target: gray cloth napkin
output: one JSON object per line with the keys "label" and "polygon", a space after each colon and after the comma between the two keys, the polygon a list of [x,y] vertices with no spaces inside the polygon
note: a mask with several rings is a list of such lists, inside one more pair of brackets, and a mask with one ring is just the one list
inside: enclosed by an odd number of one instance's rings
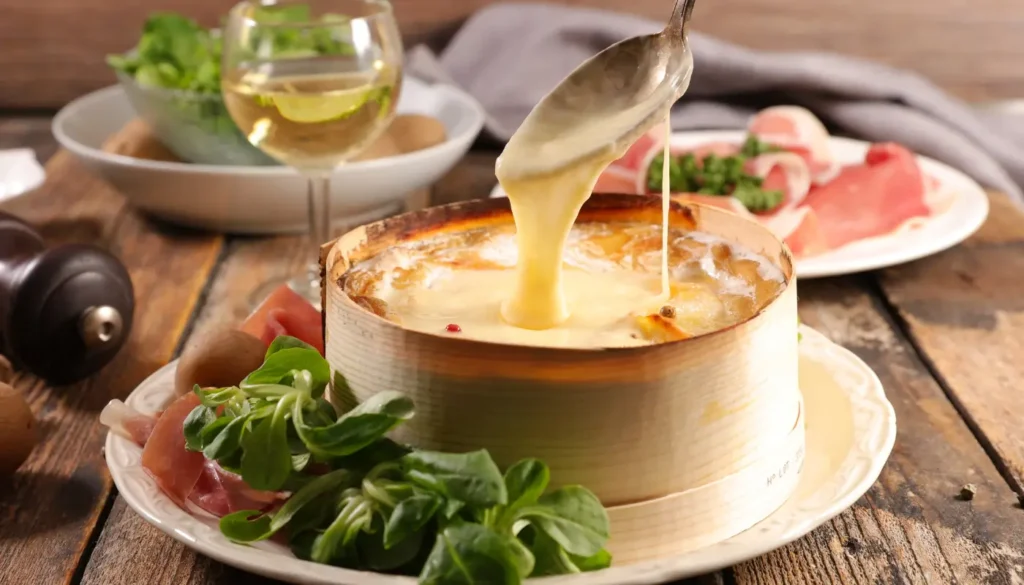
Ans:
{"label": "gray cloth napkin", "polygon": [[[693,32],[689,33],[696,66],[688,92],[672,111],[672,125],[675,130],[743,128],[752,114],[768,105],[790,103],[807,106],[829,126],[844,134],[870,141],[894,141],[962,170],[986,186],[999,189],[1024,206],[1024,116],[979,111],[950,96],[919,75],[870,62],[826,53],[753,51]],[[664,24],[628,15],[598,10],[529,3],[501,3],[474,13],[438,56],[422,45],[408,52],[407,70],[429,81],[452,83],[471,93],[487,112],[486,131],[501,142],[509,138],[535,104],[581,62],[620,39],[659,31]]]}

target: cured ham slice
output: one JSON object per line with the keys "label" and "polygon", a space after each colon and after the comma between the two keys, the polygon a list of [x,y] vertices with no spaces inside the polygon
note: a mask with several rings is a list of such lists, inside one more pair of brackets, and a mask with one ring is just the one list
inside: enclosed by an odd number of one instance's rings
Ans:
{"label": "cured ham slice", "polygon": [[141,462],[142,466],[157,483],[163,492],[182,508],[196,485],[204,469],[205,459],[201,452],[186,451],[183,423],[190,412],[201,403],[195,394],[190,393],[182,396],[172,403],[168,407],[156,421],[143,450]]}
{"label": "cured ham slice", "polygon": [[806,162],[803,158],[796,154],[789,152],[776,152],[761,155],[747,161],[745,169],[747,173],[759,177],[763,180],[762,189],[770,191],[780,191],[784,194],[784,198],[780,206],[766,213],[773,214],[796,206],[805,198],[811,186],[811,174]]}
{"label": "cured ham slice", "polygon": [[[111,401],[100,415],[101,422],[113,431],[143,447],[141,465],[170,499],[185,510],[190,503],[209,513],[219,517],[244,509],[268,510],[286,497],[285,493],[260,491],[250,488],[241,477],[220,467],[215,461],[207,460],[202,453],[187,450],[183,429],[185,419],[200,403],[195,393],[187,393],[176,399],[163,412],[153,416],[141,414],[118,400]],[[279,335],[289,335],[305,341],[323,353],[323,339],[321,313],[286,285],[275,290],[243,324],[242,330],[261,339],[268,345]]]}
{"label": "cured ham slice", "polygon": [[814,184],[823,184],[835,177],[839,169],[829,146],[829,133],[823,124],[807,109],[798,106],[787,105],[766,108],[753,117],[748,125],[748,131],[764,142],[775,145],[800,156],[806,160]]}
{"label": "cured ham slice", "polygon": [[888,234],[915,218],[928,216],[931,212],[926,202],[926,183],[913,153],[898,144],[880,143],[872,146],[867,153],[864,163],[845,167],[829,184],[813,187],[804,201],[804,205],[813,210],[822,229],[824,241],[828,248],[835,248],[857,240]]}
{"label": "cured ham slice", "polygon": [[285,284],[273,291],[267,298],[242,324],[241,330],[263,340],[268,346],[277,336],[284,335],[295,337],[313,346],[323,355],[324,345],[321,312]]}
{"label": "cured ham slice", "polygon": [[214,516],[221,517],[242,510],[268,510],[285,497],[284,493],[260,491],[250,488],[239,475],[225,470],[214,461],[206,460],[201,474],[193,490],[188,498],[190,502]]}
{"label": "cured ham slice", "polygon": [[159,415],[151,416],[140,413],[119,400],[111,400],[100,413],[100,422],[114,432],[134,442],[140,446],[144,446],[152,432]]}
{"label": "cured ham slice", "polygon": [[831,161],[833,157],[829,145],[829,134],[823,123],[808,110],[799,106],[786,105],[769,107],[761,111],[752,118],[748,125],[748,131],[763,141],[788,149],[793,148],[803,150],[814,160]]}
{"label": "cured ham slice", "polygon": [[178,398],[166,411],[153,416],[139,413],[119,400],[113,400],[105,407],[100,416],[101,422],[115,432],[144,447],[141,465],[157,483],[161,490],[177,504],[186,509],[186,501],[215,516],[220,517],[244,509],[268,510],[286,497],[284,493],[253,490],[238,475],[222,469],[215,461],[206,460],[202,453],[186,451],[183,430],[184,420],[200,401],[191,393]]}
{"label": "cured ham slice", "polygon": [[637,176],[635,172],[617,167],[609,167],[600,175],[596,184],[593,190],[594,193],[611,193],[640,194],[637,185]]}
{"label": "cured ham slice", "polygon": [[641,136],[632,144],[620,158],[612,162],[599,178],[595,192],[613,192],[635,194],[643,194],[648,192],[647,181],[647,170],[652,162],[659,152],[663,152],[666,131],[665,122],[661,122]]}
{"label": "cured ham slice", "polygon": [[801,207],[783,210],[768,218],[761,218],[762,223],[788,246],[795,257],[805,257],[824,252],[829,249],[817,215],[810,207]]}

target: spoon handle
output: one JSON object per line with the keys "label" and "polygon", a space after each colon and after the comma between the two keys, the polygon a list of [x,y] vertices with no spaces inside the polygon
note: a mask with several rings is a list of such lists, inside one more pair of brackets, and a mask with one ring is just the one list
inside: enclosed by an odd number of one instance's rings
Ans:
{"label": "spoon handle", "polygon": [[666,32],[670,33],[678,38],[683,38],[685,42],[685,35],[695,4],[696,0],[676,0],[674,7],[666,28]]}

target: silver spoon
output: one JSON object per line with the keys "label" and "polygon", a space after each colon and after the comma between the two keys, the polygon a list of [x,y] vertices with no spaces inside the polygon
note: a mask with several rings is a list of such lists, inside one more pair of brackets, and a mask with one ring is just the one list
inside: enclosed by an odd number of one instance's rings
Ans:
{"label": "silver spoon", "polygon": [[688,89],[693,67],[693,58],[686,39],[688,25],[696,0],[676,0],[669,22],[660,33],[630,38],[613,45],[583,63],[537,104],[505,147],[497,163],[507,177],[518,178],[547,174],[585,158],[613,155],[624,149],[666,116],[672,105]]}

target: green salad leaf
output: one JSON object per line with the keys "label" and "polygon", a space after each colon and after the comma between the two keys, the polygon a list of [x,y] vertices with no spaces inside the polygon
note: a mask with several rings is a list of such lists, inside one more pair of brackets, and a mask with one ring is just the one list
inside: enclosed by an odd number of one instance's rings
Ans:
{"label": "green salad leaf", "polygon": [[140,85],[193,91],[201,93],[220,93],[220,42],[207,30],[201,27],[194,21],[178,14],[167,12],[157,12],[150,15],[144,23],[142,34],[135,49],[125,54],[109,55],[106,60],[109,66],[135,78]]}
{"label": "green salad leaf", "polygon": [[596,497],[589,491],[579,486],[566,486],[539,498],[536,505],[525,508],[519,514],[559,544],[567,553],[587,557],[598,554],[609,537],[609,521],[607,513]]}
{"label": "green salad leaf", "polygon": [[[298,558],[356,569],[418,575],[421,583],[443,585],[490,583],[518,584],[531,575],[564,574],[606,568],[612,560],[604,548],[608,535],[608,516],[595,495],[580,486],[568,486],[546,493],[551,473],[542,461],[524,458],[502,472],[485,449],[466,453],[446,453],[413,449],[388,438],[386,434],[414,415],[412,401],[400,393],[381,391],[340,414],[321,395],[332,374],[326,361],[314,349],[291,337],[279,337],[270,345],[263,364],[235,388],[194,389],[201,402],[182,424],[187,446],[239,474],[248,486],[260,490],[291,492],[285,503],[273,511],[241,510],[220,519],[220,531],[231,541],[250,544],[282,533]],[[333,383],[345,382],[334,372]]]}
{"label": "green salad leaf", "polygon": [[448,527],[438,536],[433,549],[419,577],[421,585],[474,585],[480,583],[499,585],[515,585],[529,575],[529,571],[523,572],[525,564],[513,549],[511,538],[501,535],[485,526],[467,523]]}
{"label": "green salad leaf", "polygon": [[[193,20],[174,12],[154,12],[146,19],[137,47],[126,53],[109,55],[106,60],[109,66],[134,78],[140,85],[193,91],[199,93],[220,94],[222,40],[217,32],[202,27]],[[275,58],[327,55],[342,55],[354,53],[350,40],[343,33],[347,28],[331,25],[347,21],[345,16],[327,13],[318,19],[324,26],[285,28],[272,25],[310,22],[314,20],[307,5],[295,4],[282,6],[264,6],[256,9],[252,19],[266,27],[255,26],[250,44],[255,47],[270,43]]]}
{"label": "green salad leaf", "polygon": [[508,495],[502,476],[497,466],[485,449],[473,452],[460,454],[425,451],[413,451],[402,458],[403,468],[411,481],[441,495],[475,507],[484,508],[506,504]]}
{"label": "green salad leaf", "polygon": [[[106,62],[110,67],[143,88],[169,90],[180,92],[160,97],[162,115],[170,119],[169,123],[195,126],[221,138],[228,144],[249,145],[230,116],[221,97],[221,70],[223,42],[217,29],[207,29],[185,16],[171,12],[154,12],[145,20],[139,40],[134,48],[124,53],[107,55]],[[306,58],[321,55],[354,55],[348,28],[336,24],[347,21],[346,17],[328,13],[315,20],[325,26],[280,27],[281,24],[313,22],[308,5],[291,4],[283,6],[268,6],[257,8],[253,17],[257,24],[247,37],[248,44],[239,50],[242,55],[270,54],[275,59]],[[263,164],[274,162],[254,149],[253,156]]]}

